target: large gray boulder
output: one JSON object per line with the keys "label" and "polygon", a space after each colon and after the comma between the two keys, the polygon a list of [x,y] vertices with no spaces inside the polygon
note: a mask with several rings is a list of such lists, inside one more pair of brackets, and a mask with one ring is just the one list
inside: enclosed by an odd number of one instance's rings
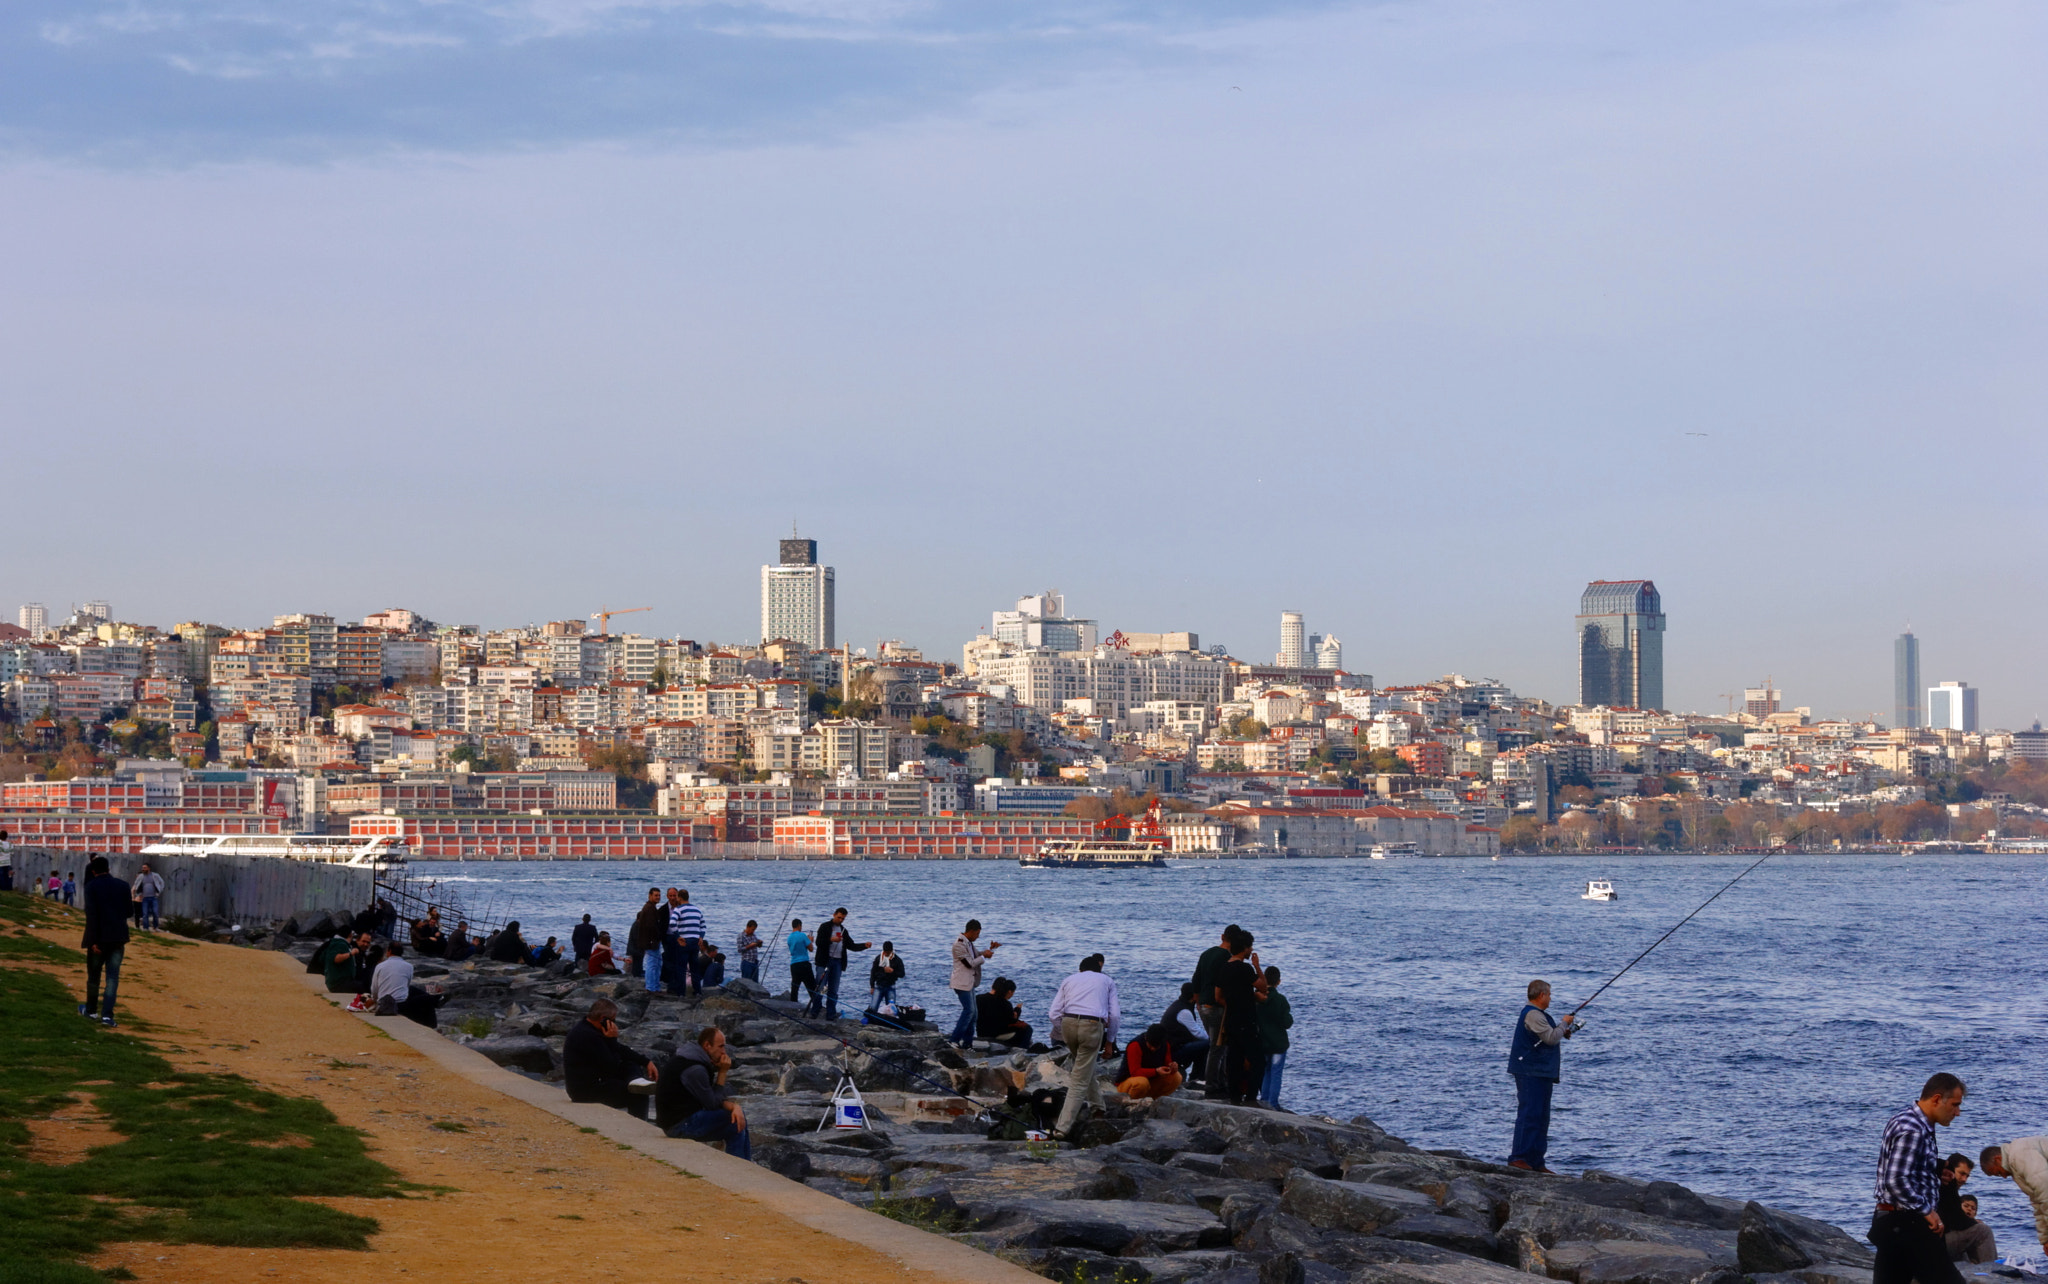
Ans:
{"label": "large gray boulder", "polygon": [[1112,1201],[1019,1199],[1007,1201],[982,1227],[1011,1244],[1034,1247],[1087,1249],[1117,1257],[1138,1257],[1228,1246],[1228,1232],[1216,1215],[1194,1207]]}
{"label": "large gray boulder", "polygon": [[1376,1234],[1383,1238],[1417,1241],[1484,1258],[1492,1258],[1499,1250],[1499,1241],[1489,1228],[1464,1218],[1433,1213],[1409,1216],[1378,1230]]}
{"label": "large gray boulder", "polygon": [[1753,1200],[1744,1206],[1739,1227],[1737,1243],[1738,1266],[1744,1273],[1753,1274],[1794,1271],[1813,1264],[1814,1258],[1800,1242],[1795,1228],[1770,1209]]}
{"label": "large gray boulder", "polygon": [[468,1047],[502,1066],[544,1074],[553,1069],[554,1057],[549,1043],[543,1038],[525,1034],[512,1035],[500,1035],[471,1042]]}
{"label": "large gray boulder", "polygon": [[1553,1279],[1569,1280],[1574,1284],[1689,1284],[1723,1265],[1712,1261],[1704,1251],[1683,1246],[1631,1240],[1561,1242],[1545,1251],[1546,1273]]}
{"label": "large gray boulder", "polygon": [[1408,1217],[1438,1212],[1438,1205],[1427,1196],[1398,1187],[1327,1180],[1298,1169],[1288,1176],[1282,1195],[1281,1210],[1316,1227],[1367,1234]]}

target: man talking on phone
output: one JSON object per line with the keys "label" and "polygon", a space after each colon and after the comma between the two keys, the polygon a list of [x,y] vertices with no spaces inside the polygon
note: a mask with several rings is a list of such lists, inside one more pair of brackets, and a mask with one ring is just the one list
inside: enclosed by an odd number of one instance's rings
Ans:
{"label": "man talking on phone", "polygon": [[620,1043],[616,1004],[607,998],[594,1001],[586,1017],[567,1034],[563,1050],[564,1081],[569,1101],[585,1103],[601,1103],[623,1110],[637,1118],[647,1119],[649,1096],[632,1092],[630,1084],[637,1078],[658,1080],[658,1068],[652,1060]]}

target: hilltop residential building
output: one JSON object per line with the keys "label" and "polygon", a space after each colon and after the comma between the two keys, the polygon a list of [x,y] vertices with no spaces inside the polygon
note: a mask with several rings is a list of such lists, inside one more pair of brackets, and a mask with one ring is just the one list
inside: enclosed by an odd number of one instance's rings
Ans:
{"label": "hilltop residential building", "polygon": [[1098,634],[1097,621],[1064,616],[1064,598],[1055,589],[1018,599],[1015,611],[996,611],[992,616],[991,633],[995,641],[1022,649],[1073,652],[1089,650],[1096,646]]}
{"label": "hilltop residential building", "polygon": [[828,650],[836,645],[835,569],[817,564],[817,541],[794,538],[779,541],[779,564],[761,567],[761,640],[788,639],[813,650]]}
{"label": "hilltop residential building", "polygon": [[47,609],[43,603],[29,603],[20,607],[18,614],[18,626],[28,633],[30,641],[41,641],[47,629],[48,621]]}
{"label": "hilltop residential building", "polygon": [[1659,594],[1651,580],[1591,581],[1582,595],[1577,622],[1579,646],[1579,705],[1604,705],[1650,710],[1664,709],[1662,640],[1667,625]]}

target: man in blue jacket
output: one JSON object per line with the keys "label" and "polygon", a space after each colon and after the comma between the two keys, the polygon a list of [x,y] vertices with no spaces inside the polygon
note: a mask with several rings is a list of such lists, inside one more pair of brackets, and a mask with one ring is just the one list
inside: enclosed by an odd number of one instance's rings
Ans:
{"label": "man in blue jacket", "polygon": [[104,1026],[113,1027],[117,984],[126,945],[130,939],[129,922],[132,895],[128,883],[112,876],[105,856],[93,856],[88,863],[83,898],[85,923],[82,944],[87,956],[86,999],[77,1012],[90,1020],[97,998],[103,970],[105,979],[105,996],[99,1019]]}
{"label": "man in blue jacket", "polygon": [[1551,1001],[1551,986],[1538,978],[1528,983],[1526,1004],[1514,1028],[1508,1067],[1517,1087],[1518,1110],[1509,1162],[1511,1167],[1549,1173],[1545,1162],[1553,1089],[1560,1078],[1561,1042],[1574,1032],[1576,1015],[1567,1015],[1561,1023],[1546,1014]]}

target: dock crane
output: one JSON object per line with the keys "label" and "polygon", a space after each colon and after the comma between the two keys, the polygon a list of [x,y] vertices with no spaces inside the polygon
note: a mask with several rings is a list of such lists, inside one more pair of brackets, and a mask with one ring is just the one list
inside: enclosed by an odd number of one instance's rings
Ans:
{"label": "dock crane", "polygon": [[599,612],[591,614],[590,618],[600,620],[600,636],[608,636],[609,620],[613,615],[648,611],[653,608],[605,608]]}

